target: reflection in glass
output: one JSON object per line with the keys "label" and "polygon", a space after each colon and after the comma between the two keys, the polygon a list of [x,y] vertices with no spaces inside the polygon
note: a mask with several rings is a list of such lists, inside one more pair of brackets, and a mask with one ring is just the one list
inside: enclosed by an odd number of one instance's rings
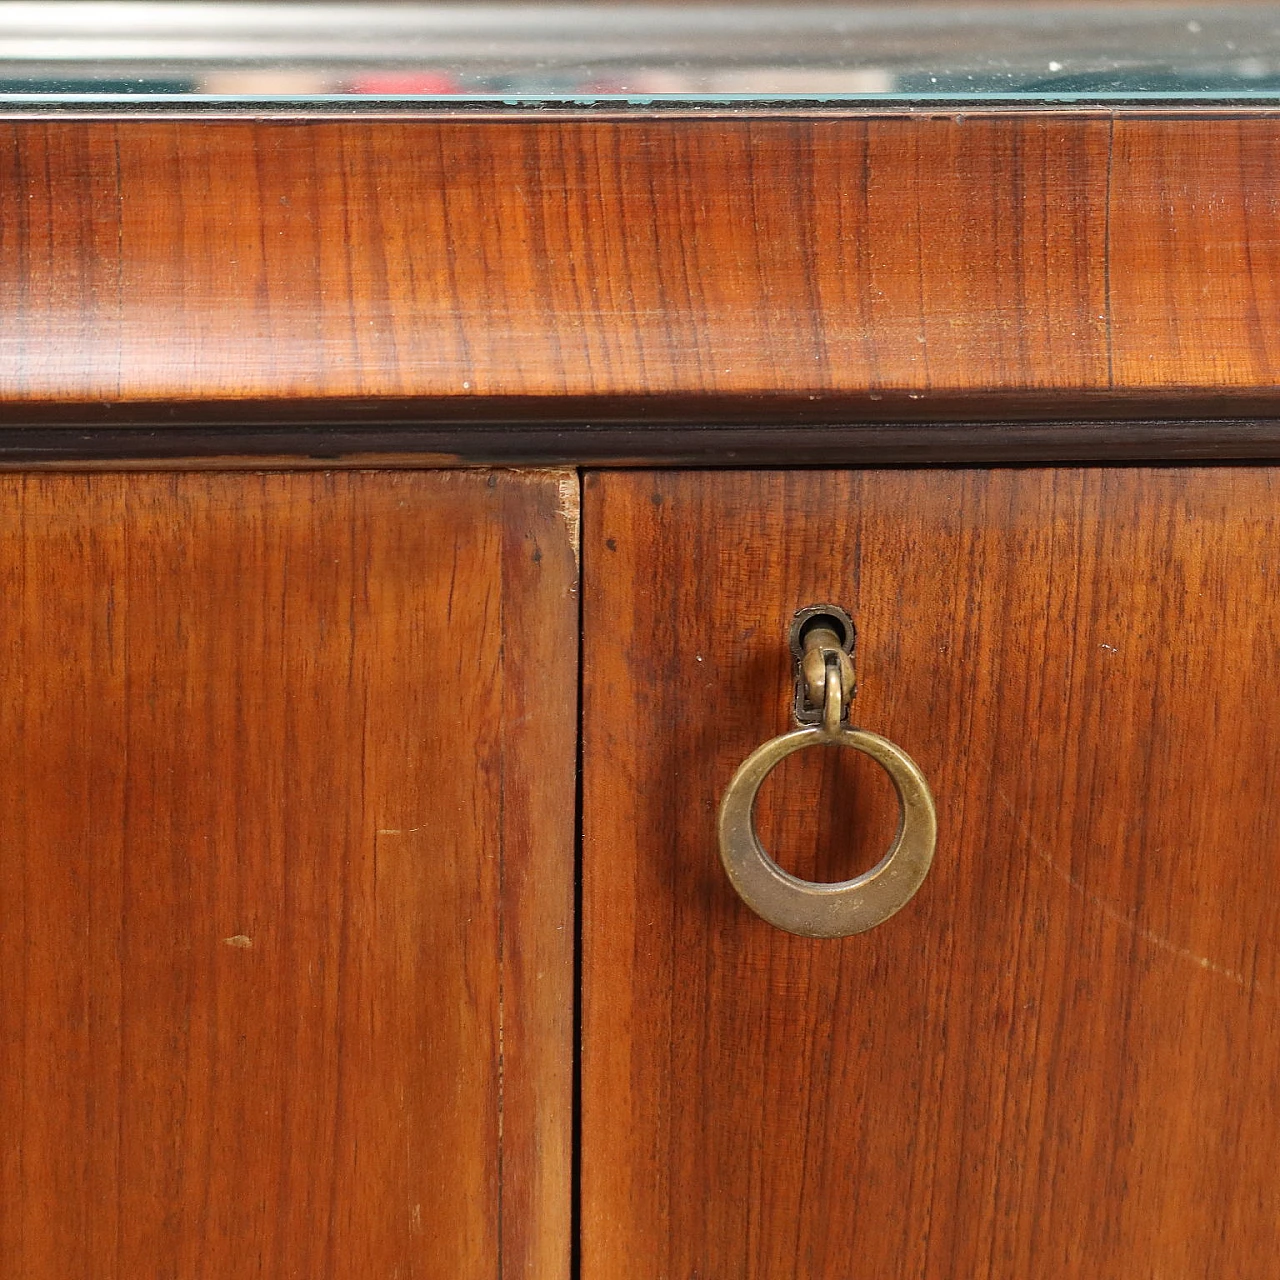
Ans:
{"label": "reflection in glass", "polygon": [[365,97],[665,100],[735,98],[825,99],[864,96],[1083,99],[1161,97],[1254,98],[1280,94],[1280,7],[1263,4],[863,4],[391,4],[229,3],[69,0],[23,3],[0,1],[0,91],[8,95],[204,95],[259,98]]}

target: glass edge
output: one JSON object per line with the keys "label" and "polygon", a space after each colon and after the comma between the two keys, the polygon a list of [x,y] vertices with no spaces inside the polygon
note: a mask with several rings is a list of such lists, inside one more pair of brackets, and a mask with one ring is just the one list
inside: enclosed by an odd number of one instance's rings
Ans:
{"label": "glass edge", "polygon": [[124,111],[134,108],[175,108],[197,111],[233,109],[346,111],[354,114],[391,109],[427,112],[474,109],[517,111],[544,108],[587,110],[681,109],[693,110],[723,107],[813,108],[890,106],[920,108],[964,106],[974,108],[1008,105],[1053,107],[1195,105],[1223,107],[1270,105],[1280,106],[1280,89],[1251,90],[1136,91],[957,93],[916,94],[908,93],[765,94],[757,93],[702,95],[675,94],[401,95],[218,95],[183,93],[0,93],[0,108],[74,109],[89,108]]}

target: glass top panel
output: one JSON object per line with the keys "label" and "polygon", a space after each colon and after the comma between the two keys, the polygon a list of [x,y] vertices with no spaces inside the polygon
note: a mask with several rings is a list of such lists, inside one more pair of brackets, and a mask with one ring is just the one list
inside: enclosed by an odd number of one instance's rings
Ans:
{"label": "glass top panel", "polygon": [[271,100],[346,106],[481,103],[517,106],[533,103],[658,106],[694,102],[853,102],[945,100],[1060,102],[1280,100],[1280,5],[1081,2],[945,4],[927,2],[770,4],[684,3],[303,3],[107,0],[0,1],[0,92],[7,105],[216,103]]}

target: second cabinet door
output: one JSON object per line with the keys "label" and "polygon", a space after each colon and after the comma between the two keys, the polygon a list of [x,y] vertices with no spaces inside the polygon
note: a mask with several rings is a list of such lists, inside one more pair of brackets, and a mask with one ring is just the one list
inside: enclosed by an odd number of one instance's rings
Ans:
{"label": "second cabinet door", "polygon": [[[1280,487],[1272,470],[1187,468],[838,473],[598,473],[585,485],[584,952],[582,1215],[584,1280],[741,1280],[1083,1276],[1270,1275],[1280,1248],[1280,1024],[1280,890],[1280,738],[1275,690],[1280,679]],[[858,630],[855,723],[892,738],[918,761],[937,796],[938,848],[931,873],[907,907],[871,932],[831,942],[792,936],[761,921],[736,897],[717,860],[716,805],[740,760],[791,723],[792,670],[786,635],[796,610],[817,602],[846,607]],[[873,864],[894,835],[895,799],[876,767],[849,751],[793,755],[761,792],[756,825],[785,867],[809,880],[842,880]]]}
{"label": "second cabinet door", "polygon": [[5,475],[0,478],[0,1272],[13,1280],[461,1280],[564,1275],[569,1259],[573,851],[577,604],[574,556],[565,518],[576,510],[576,477],[543,473]]}

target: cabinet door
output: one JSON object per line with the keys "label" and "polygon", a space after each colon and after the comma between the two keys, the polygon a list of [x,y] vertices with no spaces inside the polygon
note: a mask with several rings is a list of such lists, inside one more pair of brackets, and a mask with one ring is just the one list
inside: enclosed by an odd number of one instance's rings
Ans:
{"label": "cabinet door", "polygon": [[471,1278],[563,1274],[568,1256],[576,622],[572,476],[403,473],[4,476],[0,488],[0,1271],[23,1280]]}
{"label": "cabinet door", "polygon": [[[1280,483],[1272,469],[1182,469],[597,474],[586,484],[584,952],[582,1215],[584,1280],[645,1276],[675,1280],[1104,1277],[1270,1276],[1280,1253],[1280,888],[1280,730]],[[796,610],[813,602],[844,605],[858,626],[856,723],[895,739],[924,769],[937,799],[938,846],[931,874],[906,908],[870,932],[838,940],[807,940],[765,924],[736,897],[717,861],[716,806],[737,765],[755,746],[790,727],[792,673],[786,633]],[[877,767],[853,752],[807,751],[791,756],[761,793],[756,826],[784,866],[809,880],[841,880],[875,863],[893,836],[897,806]]]}

